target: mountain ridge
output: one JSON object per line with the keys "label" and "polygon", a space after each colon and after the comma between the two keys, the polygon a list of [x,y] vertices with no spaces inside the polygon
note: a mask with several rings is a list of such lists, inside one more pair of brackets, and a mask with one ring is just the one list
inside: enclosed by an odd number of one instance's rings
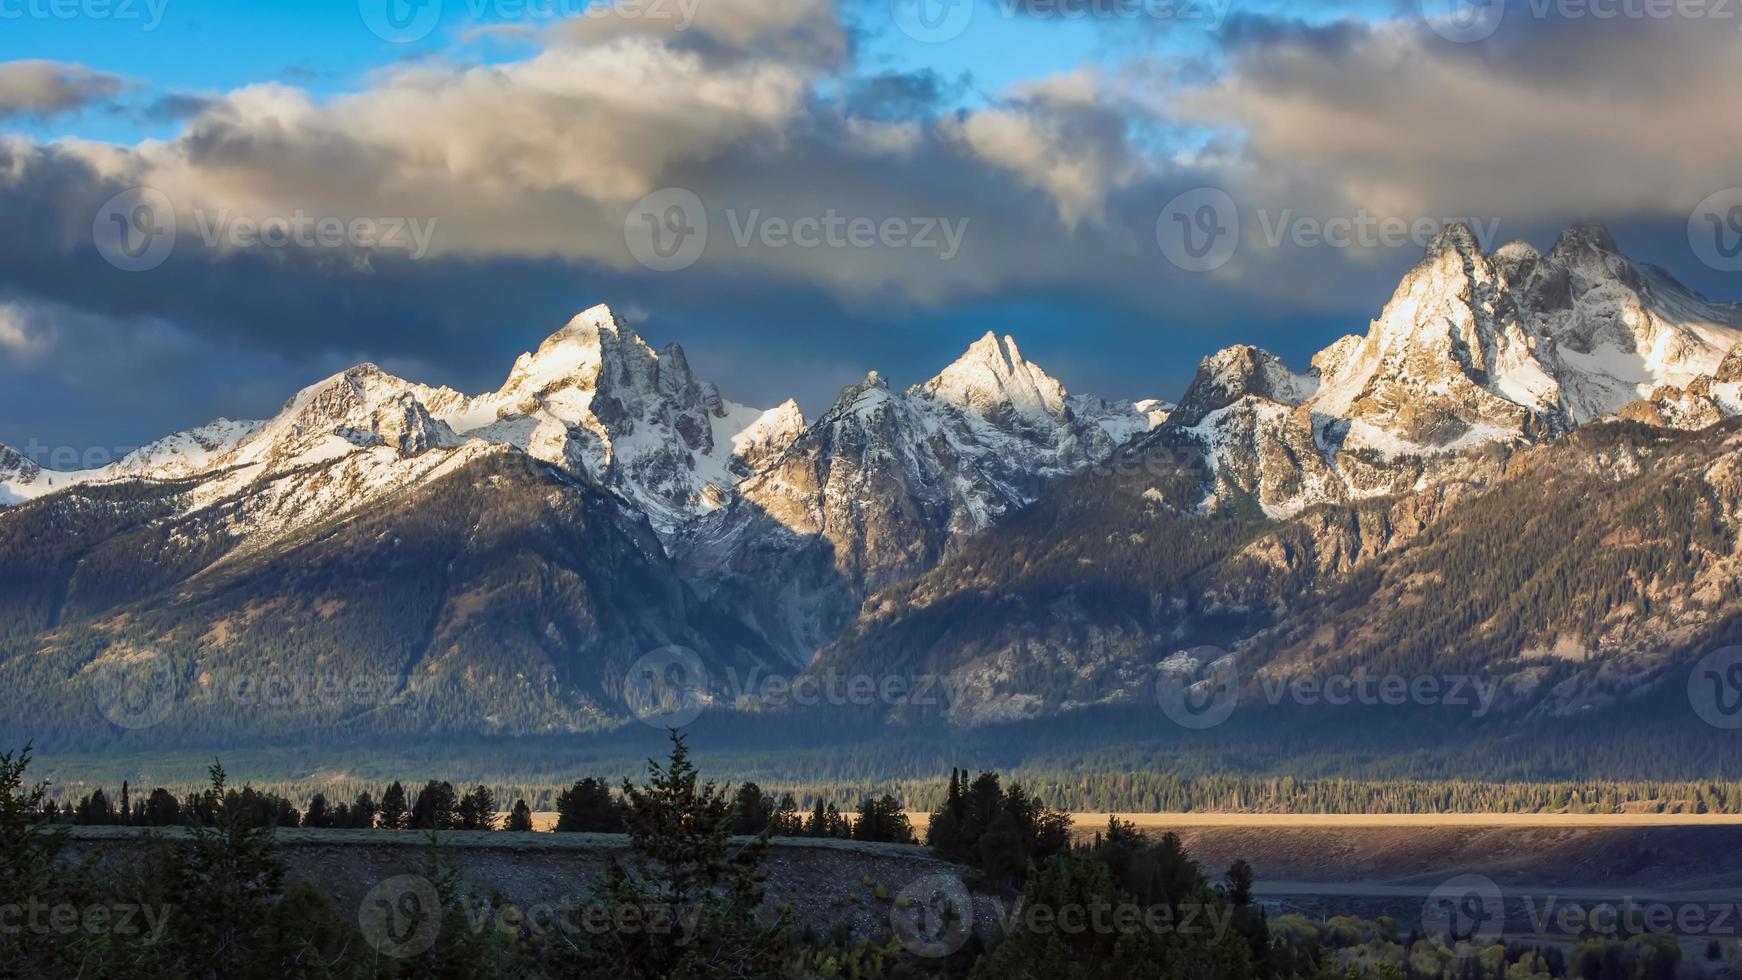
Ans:
{"label": "mountain ridge", "polygon": [[[1023,355],[1014,338],[989,331],[931,378],[899,389],[874,370],[808,422],[791,399],[768,410],[737,404],[694,375],[680,346],[655,349],[606,306],[584,310],[515,361],[497,390],[473,395],[403,380],[365,363],[306,386],[264,422],[222,420],[160,440],[99,471],[55,474],[0,446],[0,528],[0,594],[13,613],[0,657],[18,692],[74,684],[121,643],[167,649],[190,669],[233,656],[223,642],[241,633],[297,664],[348,655],[332,642],[404,616],[370,598],[385,568],[407,568],[357,526],[438,560],[405,608],[421,610],[422,653],[399,651],[413,690],[437,677],[460,688],[443,696],[487,731],[583,730],[622,722],[621,673],[636,644],[694,644],[709,667],[943,673],[968,693],[949,720],[972,725],[1119,702],[1190,642],[1324,661],[1309,627],[1342,622],[1343,606],[1447,527],[1482,526],[1475,500],[1528,501],[1516,482],[1551,458],[1566,461],[1622,431],[1618,458],[1694,481],[1721,498],[1730,484],[1711,476],[1731,445],[1712,441],[1742,408],[1742,308],[1701,298],[1661,271],[1629,262],[1601,227],[1573,227],[1547,253],[1514,241],[1487,253],[1467,227],[1438,236],[1368,326],[1321,349],[1303,373],[1251,344],[1207,356],[1177,406],[1075,395]],[[1588,518],[1606,535],[1625,507],[1642,527],[1681,528],[1680,518],[1592,481],[1577,488],[1609,503]],[[1649,629],[1561,639],[1513,629],[1507,642],[1590,648],[1603,656],[1646,641]],[[315,558],[335,576],[318,602],[237,570],[271,568],[290,582]],[[542,709],[506,722],[488,703],[524,674]],[[1701,553],[1728,563],[1734,508],[1683,500],[1721,528]],[[1629,599],[1697,607],[1681,590],[1712,591],[1712,581],[1691,575]],[[521,666],[492,662],[469,623],[490,623]],[[595,557],[541,547],[539,535],[574,533],[601,544]],[[231,582],[246,598],[190,602],[213,582]],[[1585,595],[1571,623],[1588,632],[1598,600]],[[508,488],[499,520],[478,478]],[[1652,446],[1680,430],[1677,460],[1661,461]],[[428,522],[424,510],[467,515],[459,528]],[[1387,611],[1388,628],[1410,636],[1404,614]]]}

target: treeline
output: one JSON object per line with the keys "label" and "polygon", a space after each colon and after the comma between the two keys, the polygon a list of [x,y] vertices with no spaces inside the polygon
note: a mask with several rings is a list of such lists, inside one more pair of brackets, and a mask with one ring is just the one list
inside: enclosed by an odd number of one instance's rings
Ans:
{"label": "treeline", "polygon": [[[161,786],[138,798],[125,780],[116,800],[99,787],[66,807],[45,797],[32,815],[50,825],[168,827],[191,825],[212,827],[223,808],[245,813],[258,825],[282,828],[407,830],[534,831],[533,813],[525,799],[517,799],[504,815],[493,790],[484,784],[461,793],[448,781],[430,780],[412,797],[398,780],[383,788],[378,799],[365,789],[350,802],[329,803],[325,793],[315,792],[303,810],[279,793],[249,785],[227,791],[227,799],[215,799],[209,789],[179,798]],[[819,798],[807,815],[790,792],[777,797],[746,781],[733,796],[733,832],[745,836],[817,837],[911,844],[919,842],[899,801],[890,794],[863,797],[856,810],[845,811]],[[555,795],[556,832],[624,833],[630,785],[626,779],[616,793],[604,779],[587,776]]]}
{"label": "treeline", "polygon": [[[432,838],[422,875],[400,875],[417,886],[403,898],[345,911],[309,882],[295,882],[274,837],[280,814],[265,795],[230,788],[222,766],[211,766],[209,785],[183,805],[212,816],[181,835],[144,834],[113,850],[73,850],[68,827],[46,821],[46,786],[25,781],[31,753],[0,753],[0,910],[57,910],[0,931],[0,976],[110,978],[162,977],[393,980],[438,976],[448,980],[712,980],[726,976],[755,980],[974,980],[1069,977],[1079,980],[1545,980],[1671,980],[1681,957],[1674,939],[1660,936],[1583,937],[1570,951],[1497,943],[1484,946],[1346,917],[1317,922],[1290,916],[1273,924],[1255,901],[1252,868],[1238,860],[1214,881],[1170,834],[1151,839],[1115,817],[1092,841],[1068,847],[1057,830],[1062,814],[993,773],[954,773],[928,834],[939,856],[977,866],[960,872],[985,897],[1021,898],[1023,928],[981,929],[974,896],[963,890],[873,897],[886,905],[891,931],[867,933],[800,926],[790,903],[768,901],[767,838],[734,838],[769,796],[702,781],[682,737],[673,733],[669,757],[615,795],[596,780],[569,802],[606,808],[620,820],[629,846],[609,854],[606,875],[571,883],[593,908],[648,916],[636,928],[564,929],[558,941],[503,906],[498,889],[472,887]],[[1070,911],[1111,913],[1090,929],[1066,919]],[[1724,957],[1715,940],[1705,957]]]}
{"label": "treeline", "polygon": [[[1457,781],[1382,781],[1217,775],[1192,777],[1169,772],[1066,773],[1019,771],[1017,787],[1075,812],[1216,812],[1345,814],[1463,813],[1742,813],[1742,783],[1729,781],[1677,782],[1572,781],[1541,783],[1500,783]],[[238,790],[238,803],[271,815],[274,826],[324,828],[531,830],[533,811],[556,811],[556,832],[621,832],[620,789],[603,777],[587,777],[568,786],[513,787],[521,793],[510,805],[502,787],[482,783],[462,792],[446,780],[431,780],[412,792],[396,781],[382,787],[355,790],[348,802],[303,783],[267,783]],[[745,835],[831,837],[904,842],[918,836],[905,812],[936,812],[967,777],[954,771],[948,780],[904,780],[881,784],[803,784],[787,789],[764,790],[754,781],[743,782],[734,798],[742,818],[736,832]],[[99,788],[75,799],[44,801],[45,815],[53,821],[85,825],[173,826],[195,821],[210,826],[212,805],[199,790],[177,794],[161,786],[141,795],[124,782],[117,797]],[[856,807],[841,808],[833,799],[860,800]]]}
{"label": "treeline", "polygon": [[[878,890],[873,901],[887,904],[890,929],[866,934],[801,926],[790,903],[767,902],[766,839],[738,840],[752,793],[702,781],[680,736],[673,734],[669,757],[611,799],[629,846],[608,856],[608,873],[580,887],[591,908],[642,915],[632,927],[565,929],[557,942],[520,916],[497,915],[500,893],[473,890],[433,842],[425,868],[414,896],[347,914],[308,882],[291,884],[288,864],[275,842],[276,814],[229,787],[222,766],[214,765],[202,800],[212,802],[214,824],[177,837],[149,834],[93,861],[72,854],[67,828],[44,822],[44,786],[24,781],[30,754],[0,754],[0,906],[156,910],[149,929],[0,930],[0,976],[78,976],[95,980],[149,976],[221,978],[284,977],[341,980],[440,976],[452,980],[607,978],[682,980],[817,978],[969,980],[994,976],[1074,976],[1086,980],[1190,975],[1195,980],[1279,980],[1262,916],[1237,874],[1233,888],[1214,887],[1172,839],[1154,843],[1119,825],[1091,847],[1032,857],[1011,885],[1049,907],[1117,908],[1139,902],[1178,911],[1207,906],[1206,921],[1234,921],[1233,933],[1154,928],[1114,935],[1098,930],[1017,930],[1002,937],[972,927],[974,908],[967,894],[918,897],[925,910]],[[1025,813],[1047,813],[984,776],[964,786],[956,844],[967,845],[977,819],[989,815],[988,838]],[[569,801],[599,803],[596,784]],[[861,821],[892,816],[875,810]]]}
{"label": "treeline", "polygon": [[[1538,783],[1501,783],[1450,781],[1301,780],[1291,776],[1255,777],[1219,775],[1188,777],[1166,772],[1067,774],[1023,771],[1020,777],[1037,793],[1079,811],[1141,813],[1154,812],[1361,813],[1617,813],[1621,812],[1742,813],[1742,782],[1627,782],[1589,781]],[[913,809],[929,809],[948,788],[942,782],[909,786]]]}
{"label": "treeline", "polygon": [[[461,794],[450,782],[431,780],[409,800],[405,787],[396,780],[382,791],[379,802],[367,791],[358,794],[354,801],[330,804],[324,793],[315,793],[303,811],[279,793],[246,785],[241,789],[226,789],[227,798],[215,799],[212,789],[179,797],[160,786],[141,799],[133,797],[129,784],[124,781],[119,797],[112,801],[101,787],[80,798],[77,803],[63,807],[50,798],[41,801],[38,814],[47,824],[64,823],[89,826],[138,826],[142,827],[215,826],[216,815],[225,809],[247,813],[253,824],[283,828],[426,830],[496,830],[501,819],[493,792],[483,785]],[[508,815],[505,830],[532,830],[531,811],[519,800]]]}
{"label": "treeline", "polygon": [[[856,810],[845,813],[834,803],[817,799],[808,814],[801,810],[794,794],[785,792],[777,798],[753,782],[744,782],[732,797],[732,831],[743,836],[838,838],[873,842],[918,843],[901,803],[891,794],[864,797]],[[625,829],[629,784],[626,779],[620,793],[614,793],[606,780],[588,776],[557,794],[555,832],[622,833]]]}

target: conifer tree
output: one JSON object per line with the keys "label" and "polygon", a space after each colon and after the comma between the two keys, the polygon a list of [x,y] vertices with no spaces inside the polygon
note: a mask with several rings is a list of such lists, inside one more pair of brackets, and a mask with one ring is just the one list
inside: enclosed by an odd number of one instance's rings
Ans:
{"label": "conifer tree", "polygon": [[391,830],[406,829],[409,825],[409,811],[406,792],[400,781],[395,781],[384,791],[379,813],[379,827]]}

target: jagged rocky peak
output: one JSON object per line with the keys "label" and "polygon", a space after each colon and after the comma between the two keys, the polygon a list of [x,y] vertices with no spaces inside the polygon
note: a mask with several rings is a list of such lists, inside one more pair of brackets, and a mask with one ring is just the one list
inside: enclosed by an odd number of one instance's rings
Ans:
{"label": "jagged rocky peak", "polygon": [[1425,261],[1432,261],[1444,254],[1451,253],[1463,256],[1482,256],[1482,247],[1478,235],[1467,222],[1455,222],[1445,226],[1436,234],[1427,247]]}
{"label": "jagged rocky peak", "polygon": [[402,455],[413,456],[438,448],[451,448],[460,444],[461,440],[446,423],[434,418],[412,392],[405,392],[388,404],[378,407],[371,421],[371,430],[382,442],[398,450]]}
{"label": "jagged rocky peak", "polygon": [[276,416],[259,426],[249,424],[247,433],[235,442],[235,448],[208,456],[196,470],[263,464],[267,474],[339,458],[359,448],[390,446],[410,456],[434,447],[457,445],[460,441],[445,424],[436,423],[430,413],[465,402],[464,396],[448,388],[433,389],[398,378],[372,363],[363,363],[304,388],[290,399]]}
{"label": "jagged rocky peak", "polygon": [[1310,375],[1297,375],[1278,357],[1254,345],[1236,345],[1217,352],[1201,362],[1192,382],[1170,417],[1177,425],[1194,426],[1207,415],[1250,395],[1287,405],[1295,405],[1311,395],[1316,387],[1316,379]]}
{"label": "jagged rocky peak", "polygon": [[1024,359],[1013,337],[1000,337],[990,331],[970,346],[961,357],[919,388],[938,401],[968,412],[988,417],[1009,416],[1030,424],[1049,424],[1065,415],[1067,395],[1063,386],[1038,366]]}
{"label": "jagged rocky peak", "polygon": [[1714,381],[1729,383],[1742,382],[1742,343],[1731,348],[1722,361],[1714,374]]}
{"label": "jagged rocky peak", "polygon": [[27,481],[34,480],[41,472],[40,467],[27,457],[8,446],[0,444],[0,479],[17,479]]}
{"label": "jagged rocky peak", "polygon": [[845,386],[829,411],[825,413],[825,418],[846,415],[863,415],[874,411],[889,401],[893,396],[888,380],[876,370],[870,370],[862,380]]}
{"label": "jagged rocky peak", "polygon": [[1571,225],[1559,235],[1550,253],[1562,256],[1597,253],[1601,254],[1620,255],[1619,246],[1607,226],[1600,222],[1588,221]]}
{"label": "jagged rocky peak", "polygon": [[1492,260],[1506,282],[1515,284],[1524,281],[1531,273],[1542,258],[1542,254],[1534,245],[1520,239],[1514,239],[1497,248],[1492,255]]}
{"label": "jagged rocky peak", "polygon": [[255,420],[235,420],[221,417],[209,423],[156,440],[129,453],[107,470],[109,476],[151,479],[172,479],[198,473],[210,468],[214,462],[261,428],[266,422]]}
{"label": "jagged rocky peak", "polygon": [[501,397],[541,395],[554,388],[573,387],[593,389],[604,379],[627,381],[636,378],[654,379],[658,357],[631,327],[603,303],[575,315],[568,323],[545,339],[537,349],[519,356],[499,393]]}

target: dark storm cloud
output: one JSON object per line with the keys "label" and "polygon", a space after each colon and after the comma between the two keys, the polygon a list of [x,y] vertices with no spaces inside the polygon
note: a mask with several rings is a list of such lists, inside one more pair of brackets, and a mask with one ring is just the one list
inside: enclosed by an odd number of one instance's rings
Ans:
{"label": "dark storm cloud", "polygon": [[[860,76],[849,71],[853,32],[815,4],[753,6],[678,40],[645,25],[610,25],[554,41],[525,60],[483,67],[428,61],[381,72],[363,92],[320,102],[287,85],[259,86],[171,107],[187,123],[179,137],[134,147],[0,140],[0,300],[0,443],[22,435],[70,443],[147,437],[219,416],[269,413],[296,388],[358,361],[472,392],[495,388],[514,358],[578,310],[603,301],[628,314],[652,344],[684,343],[697,370],[737,401],[767,406],[794,395],[812,415],[871,368],[905,383],[925,379],[987,328],[1006,332],[1075,391],[1176,398],[1199,358],[1231,342],[1261,342],[1296,365],[1339,334],[1362,331],[1421,248],[1297,248],[1263,243],[1264,221],[1353,214],[1501,218],[1501,235],[1548,243],[1561,222],[1590,215],[1630,217],[1622,244],[1687,275],[1686,209],[1735,174],[1736,117],[1727,104],[1738,75],[1732,36],[1701,38],[1686,25],[1651,25],[1625,46],[1613,26],[1511,21],[1486,45],[1450,45],[1416,21],[1319,25],[1247,16],[1227,24],[1213,77],[1149,60],[1034,79],[960,109],[960,83],[927,71]],[[201,226],[298,215],[429,221],[430,250],[421,256],[349,243],[323,248],[264,248],[202,238]],[[898,247],[796,248],[738,230],[747,222],[827,216],[963,222],[959,254]],[[1175,196],[1205,186],[1232,193],[1246,238],[1227,267],[1197,275],[1169,265],[1156,243],[1156,220]],[[710,219],[708,245],[694,266],[672,274],[644,270],[626,248],[623,221],[641,195],[671,186],[695,192]],[[165,193],[182,219],[175,252],[151,272],[121,272],[99,254],[92,226],[111,196],[140,184]],[[1726,282],[1694,267],[1691,284],[1723,294]]]}

